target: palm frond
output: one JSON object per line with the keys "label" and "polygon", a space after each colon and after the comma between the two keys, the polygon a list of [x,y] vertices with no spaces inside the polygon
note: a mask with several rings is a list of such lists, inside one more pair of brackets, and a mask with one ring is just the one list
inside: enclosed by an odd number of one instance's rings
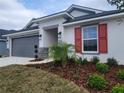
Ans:
{"label": "palm frond", "polygon": [[57,61],[63,61],[61,62],[65,63],[67,62],[67,58],[70,51],[70,48],[74,46],[72,44],[68,44],[63,42],[60,43],[59,43],[55,45],[53,45],[50,49],[49,53],[49,57],[50,57]]}

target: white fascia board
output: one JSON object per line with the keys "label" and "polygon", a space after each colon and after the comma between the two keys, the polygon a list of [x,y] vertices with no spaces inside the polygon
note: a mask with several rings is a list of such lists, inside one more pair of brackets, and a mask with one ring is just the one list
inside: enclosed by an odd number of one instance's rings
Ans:
{"label": "white fascia board", "polygon": [[81,6],[72,4],[67,10],[68,12],[73,8],[77,8],[87,10],[100,12],[103,12],[103,10],[96,9],[88,7]]}
{"label": "white fascia board", "polygon": [[77,24],[87,22],[98,20],[104,19],[117,17],[122,16],[124,16],[124,13],[119,13],[117,14],[109,15],[100,17],[94,18],[83,20],[78,21],[74,22],[66,23],[62,25],[64,26],[74,25]]}
{"label": "white fascia board", "polygon": [[70,18],[74,19],[74,17],[68,13],[66,11],[66,16],[67,14]]}
{"label": "white fascia board", "polygon": [[6,37],[17,36],[21,35],[32,34],[40,32],[39,31],[39,29],[34,29],[36,30],[23,31],[10,34],[3,35],[1,36]]}
{"label": "white fascia board", "polygon": [[26,27],[25,25],[23,29],[25,29],[28,25],[32,23],[32,18],[26,25]]}
{"label": "white fascia board", "polygon": [[7,41],[7,39],[0,39],[0,41]]}
{"label": "white fascia board", "polygon": [[33,20],[31,21],[33,22],[37,22],[47,19],[59,16],[66,15],[72,18],[73,20],[73,16],[69,15],[67,12],[63,12],[58,14],[57,14],[45,17]]}

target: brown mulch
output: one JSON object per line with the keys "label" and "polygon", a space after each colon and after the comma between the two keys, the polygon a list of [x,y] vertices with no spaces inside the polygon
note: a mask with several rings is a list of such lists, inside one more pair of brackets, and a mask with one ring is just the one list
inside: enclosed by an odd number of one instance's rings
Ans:
{"label": "brown mulch", "polygon": [[30,62],[34,62],[43,61],[45,59],[35,59],[33,60],[28,61]]}
{"label": "brown mulch", "polygon": [[123,68],[124,70],[124,65],[122,66],[123,65],[118,66],[114,66],[110,68],[109,72],[103,75],[108,82],[108,85],[106,89],[100,91],[93,89],[90,88],[87,83],[88,76],[93,73],[97,73],[100,74],[100,73],[96,71],[96,69],[95,65],[91,62],[88,63],[83,65],[76,64],[72,63],[68,63],[64,68],[60,66],[56,66],[56,67],[53,66],[53,62],[51,63],[42,64],[32,65],[28,65],[29,67],[33,67],[51,72],[56,74],[64,78],[74,82],[75,83],[79,86],[82,87],[86,88],[90,93],[110,93],[113,86],[119,83],[124,84],[124,80],[120,80],[116,77],[116,73],[118,70]]}

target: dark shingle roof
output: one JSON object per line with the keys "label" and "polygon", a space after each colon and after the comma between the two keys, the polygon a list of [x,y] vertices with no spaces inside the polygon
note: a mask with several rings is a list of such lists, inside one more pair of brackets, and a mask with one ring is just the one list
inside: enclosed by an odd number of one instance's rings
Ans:
{"label": "dark shingle roof", "polygon": [[95,14],[89,15],[84,16],[76,17],[72,20],[69,20],[64,23],[67,23],[73,22],[77,21],[89,19],[94,18],[105,16],[115,14],[124,12],[124,10],[113,10],[111,11],[103,11],[105,12]]}
{"label": "dark shingle roof", "polygon": [[16,32],[16,30],[8,30],[0,29],[0,39],[6,39],[6,37],[2,37],[2,35],[9,34]]}
{"label": "dark shingle roof", "polygon": [[14,33],[27,31],[32,30],[38,29],[40,27],[37,26],[33,26],[35,27],[29,27],[24,29],[18,30],[9,30],[11,31],[5,30],[0,30],[0,39],[6,39],[6,37],[2,37],[2,35],[10,34]]}
{"label": "dark shingle roof", "polygon": [[67,11],[61,11],[56,13],[55,13],[45,16],[37,18],[33,18],[32,20],[36,20],[44,18],[55,15],[66,12]]}
{"label": "dark shingle roof", "polygon": [[18,30],[21,31],[25,31],[38,29],[40,28],[38,26],[34,26],[32,27],[28,27],[24,29]]}
{"label": "dark shingle roof", "polygon": [[[46,16],[40,17],[39,18],[34,18],[32,20],[38,20],[38,19],[46,18],[46,17],[53,16],[53,15],[57,15],[57,14],[64,13],[64,12],[70,13],[73,9],[78,9],[78,8],[76,8],[76,6],[78,7],[87,8],[87,9],[92,9],[93,10],[79,9],[80,10],[85,12],[88,12],[90,14],[92,13],[92,14],[95,14],[95,12],[93,11],[92,10],[103,11],[104,10],[94,9],[95,8],[85,7],[85,6],[80,6],[80,5],[72,4],[69,8],[63,11],[62,11],[55,13]],[[70,11],[67,11],[70,7],[73,7]],[[74,6],[74,7],[73,6]]]}

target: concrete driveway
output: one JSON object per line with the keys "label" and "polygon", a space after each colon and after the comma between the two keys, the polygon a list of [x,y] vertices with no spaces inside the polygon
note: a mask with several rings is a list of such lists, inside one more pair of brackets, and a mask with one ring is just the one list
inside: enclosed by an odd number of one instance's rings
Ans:
{"label": "concrete driveway", "polygon": [[29,58],[21,57],[3,57],[5,58],[0,58],[0,67],[2,67],[14,64],[18,64],[23,65],[29,63],[30,60],[33,60],[33,58]]}

